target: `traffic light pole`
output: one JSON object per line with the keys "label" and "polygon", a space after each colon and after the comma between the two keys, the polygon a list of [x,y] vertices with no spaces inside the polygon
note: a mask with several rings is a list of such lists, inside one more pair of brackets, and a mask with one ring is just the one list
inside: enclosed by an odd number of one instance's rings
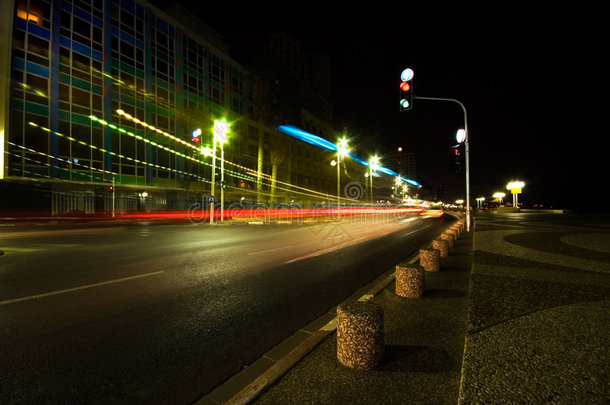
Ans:
{"label": "traffic light pole", "polygon": [[469,170],[469,136],[467,124],[467,114],[465,106],[459,101],[455,99],[414,96],[414,99],[424,100],[439,101],[444,101],[453,102],[459,104],[463,111],[464,115],[464,125],[465,137],[464,141],[465,145],[465,153],[466,175],[466,217],[467,231],[470,231],[471,218],[470,205],[470,186],[469,177],[470,179]]}

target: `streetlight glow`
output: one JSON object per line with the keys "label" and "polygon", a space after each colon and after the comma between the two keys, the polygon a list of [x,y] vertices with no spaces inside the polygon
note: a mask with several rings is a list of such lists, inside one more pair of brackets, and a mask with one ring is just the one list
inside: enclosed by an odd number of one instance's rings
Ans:
{"label": "streetlight glow", "polygon": [[221,120],[215,120],[214,123],[214,134],[215,138],[219,140],[222,144],[223,143],[227,141],[227,134],[229,131],[229,123],[225,121],[227,120],[225,119]]}
{"label": "streetlight glow", "polygon": [[348,144],[348,142],[346,138],[341,138],[338,143],[337,145],[337,149],[339,156],[343,156],[349,153]]}

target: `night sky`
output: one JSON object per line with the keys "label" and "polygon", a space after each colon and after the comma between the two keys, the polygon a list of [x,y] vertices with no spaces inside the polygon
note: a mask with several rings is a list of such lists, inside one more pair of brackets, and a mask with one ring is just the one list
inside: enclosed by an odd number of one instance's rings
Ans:
{"label": "night sky", "polygon": [[[538,11],[516,8],[419,8],[408,11],[409,6],[357,7],[342,9],[332,3],[309,3],[305,5],[262,6],[220,12],[214,9],[194,10],[202,20],[219,32],[230,47],[232,56],[238,63],[247,57],[248,51],[261,45],[267,33],[286,29],[315,51],[331,55],[335,115],[337,127],[347,126],[354,145],[364,136],[375,135],[378,151],[356,151],[364,158],[373,153],[386,154],[399,146],[416,154],[417,180],[430,190],[447,189],[449,199],[465,197],[465,173],[455,173],[450,163],[449,147],[455,144],[455,133],[463,124],[463,112],[456,103],[416,100],[412,111],[400,112],[398,108],[399,73],[408,66],[415,70],[414,96],[456,98],[466,105],[470,144],[471,199],[490,196],[496,191],[503,191],[510,180],[523,180],[526,184],[519,202],[579,210],[599,207],[600,194],[607,181],[604,158],[610,154],[606,97],[610,94],[607,72],[607,29],[601,24],[603,11],[553,8]],[[339,11],[330,11],[329,4]]]}

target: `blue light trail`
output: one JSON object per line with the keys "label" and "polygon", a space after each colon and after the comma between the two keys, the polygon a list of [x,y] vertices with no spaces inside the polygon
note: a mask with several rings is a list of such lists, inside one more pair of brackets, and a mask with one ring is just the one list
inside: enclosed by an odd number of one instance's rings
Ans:
{"label": "blue light trail", "polygon": [[[337,145],[326,140],[318,136],[291,125],[283,125],[278,127],[278,130],[286,134],[323,149],[335,152],[337,151]],[[398,177],[403,181],[415,186],[421,187],[421,184],[413,180],[402,177],[397,173],[385,167],[378,166],[377,171],[391,176]],[[349,156],[355,161],[368,167],[370,163],[351,152],[349,152]]]}

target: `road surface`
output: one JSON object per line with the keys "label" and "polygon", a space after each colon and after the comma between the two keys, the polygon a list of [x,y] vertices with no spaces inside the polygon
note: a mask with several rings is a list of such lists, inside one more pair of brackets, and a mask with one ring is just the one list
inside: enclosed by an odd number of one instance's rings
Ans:
{"label": "road surface", "polygon": [[266,225],[152,224],[148,223],[75,226],[4,227],[0,229],[0,248],[5,254],[0,257],[0,403],[126,403],[187,404],[192,403],[303,326],[347,298],[350,294],[412,253],[436,235],[452,219],[445,217],[421,220],[417,216],[404,219],[384,220],[374,224],[351,221],[293,225]]}

